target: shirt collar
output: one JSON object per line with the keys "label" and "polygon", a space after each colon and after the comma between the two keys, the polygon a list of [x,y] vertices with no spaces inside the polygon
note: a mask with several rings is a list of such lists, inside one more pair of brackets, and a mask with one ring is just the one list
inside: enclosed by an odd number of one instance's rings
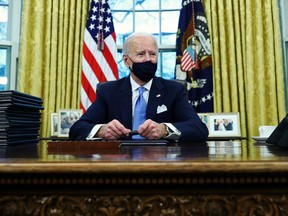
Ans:
{"label": "shirt collar", "polygon": [[[131,75],[130,76],[130,80],[132,89],[132,93],[133,92],[140,87],[140,85],[136,83],[133,79]],[[146,90],[150,91],[150,90],[152,83],[153,79],[152,79],[144,85],[142,86],[145,87]]]}

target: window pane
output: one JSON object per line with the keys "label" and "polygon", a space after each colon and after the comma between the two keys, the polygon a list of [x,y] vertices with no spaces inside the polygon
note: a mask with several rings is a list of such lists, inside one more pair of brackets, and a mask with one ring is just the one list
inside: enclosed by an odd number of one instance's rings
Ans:
{"label": "window pane", "polygon": [[115,12],[111,15],[113,15],[113,22],[117,39],[117,45],[123,45],[124,40],[127,36],[128,34],[132,33],[133,29],[133,13],[131,12]]}
{"label": "window pane", "polygon": [[288,8],[288,1],[286,0],[287,1],[282,1],[282,2],[281,6],[283,7],[282,12],[283,28],[281,29],[286,30],[283,32],[283,36],[286,37],[286,42],[288,39],[288,12],[287,14]]}
{"label": "window pane", "polygon": [[138,10],[159,10],[159,0],[135,0],[135,9]]}
{"label": "window pane", "polygon": [[159,31],[159,12],[135,12],[135,31],[138,32],[143,32],[154,33],[158,33]]}
{"label": "window pane", "polygon": [[123,57],[122,58],[123,54],[122,52],[118,52],[117,55],[118,69],[119,79],[127,76],[130,74],[130,71],[128,67],[124,64]]}
{"label": "window pane", "polygon": [[0,40],[7,40],[7,31],[8,15],[8,6],[0,6]]}
{"label": "window pane", "polygon": [[176,33],[163,33],[161,39],[162,37],[162,42],[161,40],[162,45],[170,45],[168,46],[175,45],[176,43]]}
{"label": "window pane", "polygon": [[170,9],[174,10],[175,9],[179,9],[180,11],[181,5],[181,1],[179,0],[178,1],[172,0],[161,0],[161,7],[162,11],[164,9]]}
{"label": "window pane", "polygon": [[162,32],[171,32],[175,33],[177,30],[179,18],[179,11],[175,11],[171,12],[162,12],[161,22],[162,28]]}
{"label": "window pane", "polygon": [[8,79],[9,77],[7,72],[8,70],[6,63],[7,61],[8,50],[5,48],[0,48],[0,90],[7,90],[8,88]]}
{"label": "window pane", "polygon": [[158,60],[158,64],[162,65],[162,72],[161,77],[165,78],[166,79],[174,79],[175,77],[174,73],[176,61],[176,52],[172,51],[163,51],[159,56],[160,58]]}
{"label": "window pane", "polygon": [[133,0],[127,0],[123,1],[115,0],[109,0],[109,5],[111,10],[132,10],[133,8]]}
{"label": "window pane", "polygon": [[175,45],[176,43],[176,34],[178,26],[179,14],[181,12],[177,11],[172,11],[174,12],[162,12],[161,27],[162,28],[161,31],[162,35],[161,42],[162,45]]}

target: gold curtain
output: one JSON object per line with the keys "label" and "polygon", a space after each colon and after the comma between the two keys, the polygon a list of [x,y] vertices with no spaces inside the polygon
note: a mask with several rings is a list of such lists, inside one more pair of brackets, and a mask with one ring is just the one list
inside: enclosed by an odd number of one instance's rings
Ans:
{"label": "gold curtain", "polygon": [[61,108],[64,109],[79,108],[81,77],[81,68],[83,32],[86,24],[86,17],[88,12],[90,0],[23,0],[22,13],[22,25],[20,49],[20,57],[18,83],[18,90],[33,95],[43,98],[43,105],[45,109],[42,113],[42,120],[40,137],[50,137],[50,119],[51,113],[56,112]]}
{"label": "gold curtain", "polygon": [[240,112],[240,119],[242,136],[247,137],[258,136],[258,125],[277,125],[285,115],[284,77],[279,12],[278,0],[251,0],[247,1],[241,0],[203,0],[203,4],[208,22],[212,42],[213,58],[214,92],[215,97],[214,102],[214,112]]}

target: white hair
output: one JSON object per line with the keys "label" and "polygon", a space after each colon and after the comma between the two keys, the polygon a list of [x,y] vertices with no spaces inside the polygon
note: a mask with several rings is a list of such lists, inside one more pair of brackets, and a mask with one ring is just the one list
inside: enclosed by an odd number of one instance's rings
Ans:
{"label": "white hair", "polygon": [[131,45],[131,41],[136,38],[139,37],[149,37],[153,38],[153,39],[155,42],[155,44],[158,51],[158,44],[156,39],[152,34],[144,32],[135,32],[131,34],[126,38],[125,42],[124,40],[123,49],[123,54],[124,54],[128,55],[130,51]]}

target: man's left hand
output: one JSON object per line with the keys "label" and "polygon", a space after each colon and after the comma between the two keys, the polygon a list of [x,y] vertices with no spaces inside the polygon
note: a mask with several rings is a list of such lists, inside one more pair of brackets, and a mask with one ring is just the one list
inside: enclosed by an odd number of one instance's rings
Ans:
{"label": "man's left hand", "polygon": [[162,123],[158,123],[154,121],[150,120],[152,119],[147,119],[143,124],[139,126],[138,131],[139,135],[140,135],[146,138],[147,139],[160,139],[167,136],[168,134],[167,135],[166,125]]}

